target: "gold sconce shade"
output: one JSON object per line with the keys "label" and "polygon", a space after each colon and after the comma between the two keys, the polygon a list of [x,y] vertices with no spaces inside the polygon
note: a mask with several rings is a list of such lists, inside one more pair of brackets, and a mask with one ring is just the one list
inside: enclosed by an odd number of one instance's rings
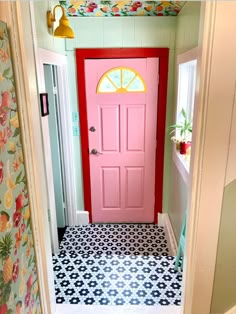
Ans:
{"label": "gold sconce shade", "polygon": [[53,23],[56,21],[55,16],[55,9],[59,7],[60,7],[62,11],[62,15],[59,21],[59,26],[55,29],[54,34],[55,37],[66,38],[70,39],[75,37],[72,29],[70,26],[69,21],[65,14],[64,8],[60,5],[56,5],[53,9],[53,14],[51,11],[47,11],[47,22],[48,28],[52,28],[53,27]]}

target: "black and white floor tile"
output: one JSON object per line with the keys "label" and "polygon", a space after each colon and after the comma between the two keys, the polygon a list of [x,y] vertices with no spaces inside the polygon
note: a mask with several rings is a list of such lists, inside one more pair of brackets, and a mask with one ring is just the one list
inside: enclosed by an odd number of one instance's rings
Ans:
{"label": "black and white floor tile", "polygon": [[67,228],[60,246],[60,251],[68,254],[73,257],[79,254],[108,254],[125,255],[143,255],[166,256],[170,255],[165,234],[164,228],[157,225],[149,224],[91,224],[89,225],[85,225],[78,227],[69,227]]}
{"label": "black and white floor tile", "polygon": [[60,246],[60,253],[53,257],[56,298],[57,303],[109,305],[180,305],[181,299],[181,288],[182,276],[179,272],[175,272],[174,267],[175,257],[169,256],[169,250],[163,228],[156,225],[148,224],[102,224],[96,225],[92,224],[78,227],[68,227]]}

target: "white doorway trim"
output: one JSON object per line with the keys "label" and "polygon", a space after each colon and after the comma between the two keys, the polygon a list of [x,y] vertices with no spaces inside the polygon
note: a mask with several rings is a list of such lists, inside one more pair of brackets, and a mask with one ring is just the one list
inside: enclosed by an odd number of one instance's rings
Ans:
{"label": "white doorway trim", "polygon": [[[75,178],[73,168],[74,161],[73,158],[73,151],[72,140],[73,142],[71,123],[71,115],[69,103],[68,87],[67,59],[65,55],[53,52],[42,48],[37,48],[37,72],[39,88],[39,93],[46,92],[44,76],[44,70],[43,68],[44,64],[54,65],[57,66],[58,80],[58,85],[59,89],[58,93],[59,101],[59,110],[61,126],[62,149],[63,153],[62,159],[63,167],[63,174],[65,181],[65,205],[66,225],[72,226],[76,224],[76,203]],[[51,212],[50,216],[51,223],[53,248],[53,252],[57,252],[58,250],[56,243],[58,242],[57,238],[55,197],[54,194],[53,178],[52,161],[50,147],[48,116],[42,118],[42,128],[44,143],[47,173],[48,191],[48,195]]]}
{"label": "white doorway trim", "polygon": [[48,213],[48,205],[46,183],[46,177],[43,154],[43,147],[41,127],[41,116],[39,108],[39,99],[36,76],[35,55],[34,48],[33,35],[35,32],[32,13],[33,9],[32,3],[28,1],[0,1],[0,19],[7,23],[9,33],[16,89],[19,116],[21,124],[21,133],[23,145],[25,165],[27,176],[30,207],[35,250],[39,284],[42,313],[48,314],[55,313],[56,308],[52,260],[52,254],[50,240]]}
{"label": "white doorway trim", "polygon": [[[229,33],[236,28],[236,22],[234,14],[236,3],[229,1],[202,1],[201,12],[199,46],[200,59],[198,63],[198,77],[195,100],[193,130],[193,148],[192,153],[194,157],[191,161],[190,196],[188,203],[189,213],[187,219],[185,261],[184,269],[183,310],[183,314],[211,314],[211,301],[214,283],[216,258],[223,197],[227,167],[231,127],[231,119],[235,100],[236,64],[235,52],[236,48],[236,41],[229,42],[223,34]],[[223,9],[225,13],[223,17],[221,13]]]}
{"label": "white doorway trim", "polygon": [[[231,31],[223,31],[223,28],[236,22],[234,15],[236,5],[233,1],[225,2],[207,2],[203,4],[201,28],[203,50],[202,51],[201,68],[202,80],[199,91],[199,103],[195,131],[194,159],[192,161],[193,172],[191,189],[192,193],[191,202],[191,213],[188,218],[187,245],[184,282],[184,301],[181,312],[187,314],[209,314],[216,258],[217,244],[219,229],[222,196],[224,184],[224,175],[226,163],[226,154],[230,124],[228,121],[230,110],[228,95],[231,95],[232,81],[227,88],[222,89],[222,74],[226,70],[227,74],[232,72],[232,62],[227,53],[233,54],[236,49],[234,41],[229,42],[224,34]],[[35,57],[32,37],[36,36],[33,12],[33,2],[16,0],[16,2],[8,1],[0,3],[0,17],[7,22],[11,32],[13,57],[17,88],[19,100],[24,146],[24,151],[26,158],[27,175],[32,213],[32,221],[40,287],[42,310],[44,314],[55,313],[55,303],[52,266],[49,238],[49,228],[47,216],[47,203],[44,183],[46,182],[43,160],[43,153],[42,138],[36,79]],[[208,149],[216,131],[222,133],[213,146],[213,151]],[[224,101],[227,105],[223,106],[224,118],[222,115],[222,97],[217,97],[220,90],[223,94]],[[215,126],[219,119],[224,119],[225,124]],[[216,12],[218,16],[218,25],[215,21]],[[218,157],[212,162],[212,157]],[[225,15],[221,15],[224,8]]]}

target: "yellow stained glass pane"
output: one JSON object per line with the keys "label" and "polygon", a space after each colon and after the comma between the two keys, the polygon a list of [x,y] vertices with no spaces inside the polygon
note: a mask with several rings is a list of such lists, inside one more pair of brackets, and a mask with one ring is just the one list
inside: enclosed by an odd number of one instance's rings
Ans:
{"label": "yellow stained glass pane", "polygon": [[121,87],[121,69],[117,68],[119,69],[116,69],[108,73],[107,75],[110,79],[115,85],[116,86],[119,88]]}
{"label": "yellow stained glass pane", "polygon": [[140,77],[138,76],[136,76],[132,82],[127,86],[127,91],[130,92],[145,91],[145,88],[143,83]]}
{"label": "yellow stained glass pane", "polygon": [[137,72],[130,68],[122,67],[117,67],[119,68],[114,68],[106,72],[101,78],[98,85],[97,90],[98,93],[116,93],[137,92],[142,92],[146,90],[146,88],[145,84],[143,80]]}
{"label": "yellow stained glass pane", "polygon": [[99,92],[102,93],[107,93],[116,92],[117,89],[107,77],[105,75],[102,80],[99,86]]}
{"label": "yellow stained glass pane", "polygon": [[125,88],[126,88],[131,81],[135,76],[136,75],[134,71],[132,71],[129,69],[122,69],[122,87]]}

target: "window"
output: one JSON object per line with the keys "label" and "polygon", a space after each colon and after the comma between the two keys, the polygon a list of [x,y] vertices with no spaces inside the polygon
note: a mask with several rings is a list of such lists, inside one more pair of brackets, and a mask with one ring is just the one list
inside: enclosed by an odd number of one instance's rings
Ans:
{"label": "window", "polygon": [[[186,120],[191,123],[192,128],[193,115],[194,111],[194,104],[196,85],[197,61],[197,47],[187,52],[178,56],[177,60],[178,82],[177,90],[176,113],[176,119],[175,124],[180,125],[184,123],[185,118],[183,114],[183,110],[186,115]],[[191,153],[191,145],[187,150],[187,154],[181,154],[179,150],[177,149],[178,145],[175,145],[173,156],[176,165],[183,178],[187,183],[188,177],[190,161]],[[185,136],[181,134],[180,129],[176,128],[174,141],[178,143],[182,141],[191,142],[192,138],[192,132],[186,132]]]}
{"label": "window", "polygon": [[[178,64],[178,86],[177,107],[176,124],[183,123],[184,118],[181,112],[183,110],[186,112],[187,120],[192,122],[193,118],[194,101],[195,91],[196,79],[196,75],[197,59],[190,61]],[[189,133],[188,136],[188,140],[191,141],[191,133]],[[177,129],[177,134],[175,136],[180,137],[179,131]]]}
{"label": "window", "polygon": [[117,67],[119,68],[114,68],[105,73],[100,80],[97,87],[97,93],[116,93],[137,92],[145,92],[146,90],[146,86],[143,79],[142,78],[136,71],[130,68],[122,67]]}

